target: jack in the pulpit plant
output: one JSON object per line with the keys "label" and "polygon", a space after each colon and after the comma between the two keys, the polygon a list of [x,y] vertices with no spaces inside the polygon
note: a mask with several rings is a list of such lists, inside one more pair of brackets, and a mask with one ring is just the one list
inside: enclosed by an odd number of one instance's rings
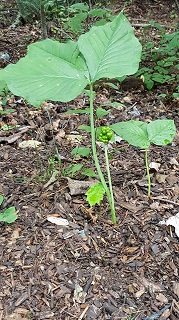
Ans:
{"label": "jack in the pulpit plant", "polygon": [[125,16],[121,12],[113,21],[97,27],[93,26],[90,31],[80,36],[77,42],[71,41],[62,43],[48,39],[43,41],[34,43],[29,46],[27,55],[19,60],[16,65],[10,64],[4,69],[0,71],[0,87],[5,83],[11,92],[26,99],[31,105],[40,105],[44,100],[48,100],[65,102],[70,101],[78,96],[88,86],[89,90],[90,106],[89,114],[90,120],[90,127],[93,156],[97,170],[104,192],[108,198],[113,222],[116,223],[116,219],[113,201],[111,199],[111,193],[109,187],[106,182],[99,163],[96,146],[96,131],[94,117],[94,100],[93,87],[96,81],[103,78],[114,78],[134,74],[138,69],[141,56],[141,46],[134,34],[133,28]]}

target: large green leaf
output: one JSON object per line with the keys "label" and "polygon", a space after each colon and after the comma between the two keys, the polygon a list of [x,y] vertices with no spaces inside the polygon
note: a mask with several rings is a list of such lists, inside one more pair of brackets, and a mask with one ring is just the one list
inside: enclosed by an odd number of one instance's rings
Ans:
{"label": "large green leaf", "polygon": [[150,146],[150,142],[148,138],[147,127],[147,123],[140,121],[130,120],[132,121],[122,122],[116,123],[110,126],[112,130],[122,138],[132,145],[138,147],[145,149],[149,147]]}
{"label": "large green leaf", "polygon": [[45,100],[49,100],[66,102],[72,100],[79,94],[80,94],[87,84],[87,79],[85,75],[86,69],[85,62],[78,49],[77,43],[70,41],[64,44],[48,39],[41,42],[38,42],[30,45],[28,49],[28,53],[26,57],[19,60],[19,62],[15,65],[8,65],[5,69],[0,71],[0,79],[5,80],[12,93],[23,97],[32,104],[37,105]]}
{"label": "large green leaf", "polygon": [[148,137],[151,143],[155,143],[154,144],[163,146],[168,144],[171,143],[176,133],[176,128],[173,120],[156,120],[148,124],[147,129],[148,133]]}
{"label": "large green leaf", "polygon": [[78,44],[79,48],[85,59],[87,64],[91,79],[91,82],[94,82],[99,79],[105,77],[111,78],[120,77],[127,75],[133,74],[137,71],[141,55],[141,46],[134,34],[132,26],[121,12],[112,22],[108,23],[103,26],[97,27],[92,27],[89,32],[79,37]]}

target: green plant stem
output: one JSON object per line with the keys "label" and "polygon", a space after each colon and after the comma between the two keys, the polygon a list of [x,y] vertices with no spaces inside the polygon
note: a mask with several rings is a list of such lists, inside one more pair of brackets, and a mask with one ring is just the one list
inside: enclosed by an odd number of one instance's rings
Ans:
{"label": "green plant stem", "polygon": [[116,224],[116,216],[115,212],[114,199],[112,185],[110,170],[109,166],[108,151],[108,146],[109,145],[105,144],[105,153],[106,167],[108,178],[109,188],[110,192],[110,196],[111,204],[110,203],[111,211],[111,217],[114,224]]}
{"label": "green plant stem", "polygon": [[150,197],[151,191],[151,181],[149,169],[148,158],[148,149],[145,149],[145,163],[147,175],[148,181],[148,197]]}
{"label": "green plant stem", "polygon": [[[91,82],[90,84],[90,92],[89,96],[90,100],[90,119],[91,135],[91,139],[93,156],[96,168],[101,182],[105,191],[110,205],[111,215],[113,218],[114,214],[114,208],[113,201],[111,197],[111,193],[107,185],[103,174],[101,170],[97,155],[96,142],[96,135],[94,121],[94,117],[93,98],[93,86]],[[116,223],[116,222],[115,218],[113,222]]]}

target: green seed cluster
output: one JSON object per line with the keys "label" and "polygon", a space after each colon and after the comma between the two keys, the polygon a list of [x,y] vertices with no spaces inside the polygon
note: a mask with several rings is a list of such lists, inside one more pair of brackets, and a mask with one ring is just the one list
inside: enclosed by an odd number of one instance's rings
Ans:
{"label": "green seed cluster", "polygon": [[111,139],[113,135],[113,133],[112,129],[111,129],[108,127],[102,127],[99,135],[98,140],[106,144],[108,144]]}

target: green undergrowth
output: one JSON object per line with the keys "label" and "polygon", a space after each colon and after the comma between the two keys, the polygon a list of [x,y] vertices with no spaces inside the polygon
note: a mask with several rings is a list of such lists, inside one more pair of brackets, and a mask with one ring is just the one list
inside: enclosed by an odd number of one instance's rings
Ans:
{"label": "green undergrowth", "polygon": [[135,75],[136,77],[141,76],[147,89],[152,90],[155,85],[169,85],[173,87],[172,91],[172,96],[175,98],[179,98],[179,89],[178,85],[179,79],[179,31],[177,30],[173,32],[168,32],[159,24],[151,21],[151,27],[146,28],[145,32],[148,33],[154,26],[158,31],[159,41],[150,41],[146,40],[144,35],[144,39],[141,62],[139,69]]}

